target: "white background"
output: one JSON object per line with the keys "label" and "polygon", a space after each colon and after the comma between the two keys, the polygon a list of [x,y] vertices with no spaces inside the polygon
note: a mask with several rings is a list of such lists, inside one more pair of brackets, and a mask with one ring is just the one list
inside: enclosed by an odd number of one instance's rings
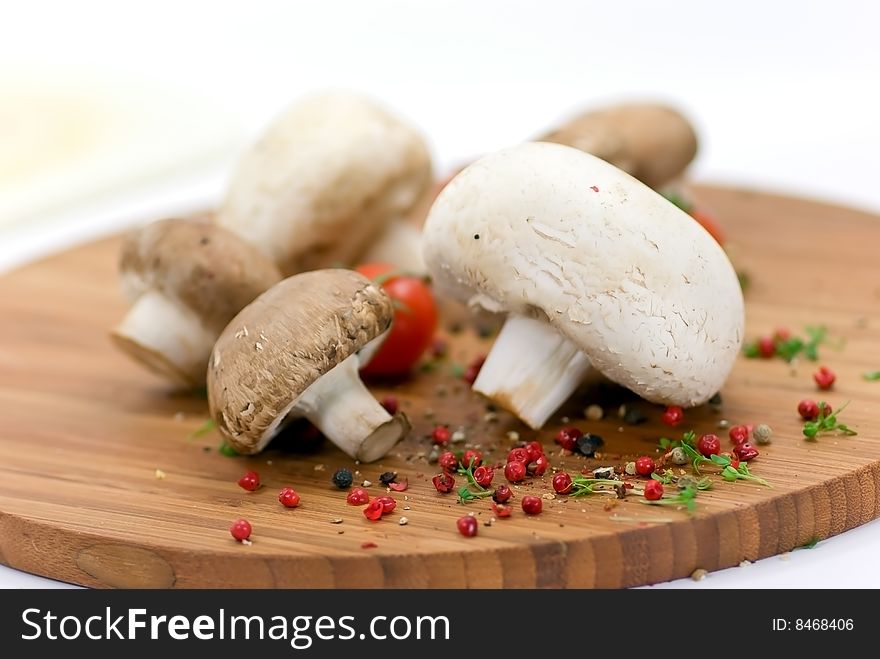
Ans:
{"label": "white background", "polygon": [[[32,180],[32,206],[0,220],[0,270],[40,254],[171,210],[211,202],[220,192],[234,154],[281,108],[304,93],[326,87],[352,87],[373,94],[418,124],[430,139],[439,172],[475,155],[526,139],[580,107],[633,98],[656,98],[672,102],[691,116],[701,135],[701,149],[690,178],[788,192],[880,212],[878,101],[880,4],[866,2],[629,2],[477,2],[182,2],[0,2],[0,107],[23,88],[78,89],[95,98],[133,97],[136,106],[118,110],[127,122],[110,146],[68,164],[66,175]],[[880,586],[880,525],[874,523],[805,551],[712,575],[697,585],[687,580],[673,585],[705,587],[786,586]],[[0,586],[32,586],[46,582],[0,567]]]}

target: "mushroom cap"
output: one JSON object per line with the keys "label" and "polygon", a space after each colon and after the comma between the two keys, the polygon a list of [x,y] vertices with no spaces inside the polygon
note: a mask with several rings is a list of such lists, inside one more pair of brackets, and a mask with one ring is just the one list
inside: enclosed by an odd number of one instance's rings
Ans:
{"label": "mushroom cap", "polygon": [[630,103],[591,111],[575,117],[542,137],[542,141],[553,142],[574,147],[608,161],[650,186],[656,188],[678,176],[695,157],[698,145],[696,134],[691,124],[680,112],[666,105],[650,103]]}
{"label": "mushroom cap", "polygon": [[340,263],[352,264],[389,223],[412,209],[431,182],[431,162],[425,141],[416,130],[367,97],[345,92],[330,92],[306,98],[281,115],[239,162],[217,221],[265,249],[286,275]]}
{"label": "mushroom cap", "polygon": [[654,402],[695,406],[716,393],[729,373],[742,343],[744,319],[743,299],[736,273],[722,249],[698,223],[650,188],[601,159],[567,146],[544,143],[527,143],[486,156],[465,169],[441,192],[431,209],[424,228],[424,256],[436,286],[467,303],[493,311],[541,318],[580,348],[604,375]]}
{"label": "mushroom cap", "polygon": [[227,326],[215,344],[208,368],[208,397],[211,414],[220,430],[237,450],[246,453],[256,450],[260,439],[278,415],[288,408],[316,380],[389,329],[395,312],[391,300],[375,283],[355,272],[341,269],[328,269],[304,273],[285,279],[268,290],[241,311]]}
{"label": "mushroom cap", "polygon": [[201,317],[206,327],[219,333],[236,313],[260,294],[282,278],[278,269],[262,252],[233,233],[202,218],[161,220],[129,233],[124,239],[121,249],[119,266],[127,296],[133,300],[147,290],[156,290],[181,303]]}

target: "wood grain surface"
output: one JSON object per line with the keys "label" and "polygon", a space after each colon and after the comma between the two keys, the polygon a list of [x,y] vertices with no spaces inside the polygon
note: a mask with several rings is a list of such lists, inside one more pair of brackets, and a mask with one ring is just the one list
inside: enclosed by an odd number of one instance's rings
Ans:
{"label": "wood grain surface", "polygon": [[[543,514],[528,518],[518,506],[524,493],[550,493],[550,474],[515,489],[514,516],[486,525],[493,513],[487,500],[460,506],[453,495],[438,495],[429,482],[438,469],[427,463],[428,434],[436,422],[467,429],[464,445],[480,445],[491,462],[500,461],[515,444],[507,433],[543,441],[554,466],[574,472],[654,453],[658,437],[670,434],[659,421],[660,410],[601,380],[590,380],[542,432],[531,432],[504,413],[487,417],[486,404],[455,376],[461,366],[492,345],[469,329],[449,335],[450,355],[434,369],[406,382],[375,385],[377,397],[394,391],[413,423],[413,434],[380,464],[356,465],[329,444],[315,444],[301,426],[290,430],[261,455],[247,458],[221,455],[216,434],[187,439],[206,419],[205,398],[175,393],[112,348],[106,332],[125,312],[115,273],[117,238],[87,245],[27,266],[0,279],[0,562],[22,570],[90,587],[619,587],[653,583],[776,554],[845,531],[880,515],[880,383],[863,380],[862,372],[880,369],[880,218],[812,202],[719,188],[700,188],[696,195],[722,218],[735,266],[749,274],[747,333],[750,338],[782,325],[800,333],[805,325],[825,324],[835,345],[822,347],[820,360],[838,372],[838,384],[825,398],[836,407],[851,400],[842,420],[860,431],[856,438],[825,436],[815,443],[804,442],[795,406],[802,397],[816,397],[812,363],[740,359],[723,391],[723,408],[690,410],[680,430],[713,431],[721,418],[736,423],[769,423],[774,429],[773,441],[752,464],[752,472],[769,480],[773,487],[721,482],[699,496],[696,514],[644,505],[636,495],[620,501],[606,495],[545,500]],[[370,522],[331,485],[331,473],[340,466],[352,467],[380,495],[379,473],[395,469],[411,486],[397,498],[397,510],[379,522]],[[563,417],[606,439],[602,458],[565,457],[551,441]],[[254,530],[250,547],[233,541],[227,529],[238,516],[251,520]],[[457,533],[455,520],[472,510],[481,523],[478,538],[466,539]],[[639,426],[624,425],[615,412],[621,403],[640,408],[650,420]],[[303,505],[291,511],[280,506],[276,493],[286,484],[298,489]],[[235,481],[249,468],[259,471],[265,486],[253,493],[244,492]],[[581,410],[594,401],[607,408],[605,420],[584,421]]]}

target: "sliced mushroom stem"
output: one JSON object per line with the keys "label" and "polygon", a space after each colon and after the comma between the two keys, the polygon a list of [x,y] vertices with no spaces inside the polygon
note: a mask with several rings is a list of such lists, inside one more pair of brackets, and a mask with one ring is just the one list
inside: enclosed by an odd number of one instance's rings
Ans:
{"label": "sliced mushroom stem", "polygon": [[424,275],[427,271],[422,255],[421,232],[417,227],[402,219],[398,219],[389,223],[387,227],[366,252],[360,260],[370,263],[387,263],[395,266],[402,271],[417,275]]}
{"label": "sliced mushroom stem", "polygon": [[546,323],[523,316],[511,315],[505,322],[473,386],[474,390],[484,395],[515,414],[529,426],[536,429],[541,428],[547,420],[578,387],[591,367],[589,360],[580,349]]}
{"label": "sliced mushroom stem", "polygon": [[352,355],[326,373],[304,391],[294,406],[296,413],[307,418],[322,431],[324,435],[349,456],[363,462],[372,462],[386,455],[393,446],[409,432],[410,425],[404,414],[392,416],[379,404],[360,379],[358,374],[359,360],[357,355]]}
{"label": "sliced mushroom stem", "polygon": [[111,331],[111,337],[117,346],[155,372],[188,386],[205,380],[205,366],[217,335],[207,330],[199,317],[191,310],[161,292],[151,290],[144,293],[136,301],[120,324]]}

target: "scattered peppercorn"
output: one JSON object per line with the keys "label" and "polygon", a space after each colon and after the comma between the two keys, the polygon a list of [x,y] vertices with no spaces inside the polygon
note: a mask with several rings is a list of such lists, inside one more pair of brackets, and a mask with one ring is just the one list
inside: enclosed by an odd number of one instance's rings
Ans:
{"label": "scattered peppercorn", "polygon": [[377,497],[377,500],[381,503],[383,510],[382,515],[391,513],[396,507],[396,502],[394,498],[386,495]]}
{"label": "scattered peppercorn", "polygon": [[507,456],[507,462],[522,462],[525,466],[529,461],[529,455],[528,451],[524,448],[515,448],[510,451]]}
{"label": "scattered peppercorn", "polygon": [[494,476],[494,470],[490,467],[482,465],[473,470],[473,476],[474,480],[480,487],[487,488],[490,486]]}
{"label": "scattered peppercorn", "polygon": [[624,469],[624,473],[628,475],[632,476],[636,475],[636,463],[633,461],[629,461],[625,463]]}
{"label": "scattered peppercorn", "polygon": [[462,379],[471,385],[475,382],[484,363],[486,358],[485,356],[480,356],[473,360],[467,367],[462,376]]}
{"label": "scattered peppercorn", "polygon": [[359,506],[368,503],[370,498],[369,493],[362,487],[354,487],[348,494],[346,500],[348,504]]}
{"label": "scattered peppercorn", "polygon": [[476,518],[470,515],[467,515],[458,519],[456,524],[459,531],[464,537],[474,537],[477,535],[478,525]]}
{"label": "scattered peppercorn", "polygon": [[661,482],[653,479],[645,482],[644,495],[645,499],[652,501],[656,501],[662,498],[664,492],[664,488]]}
{"label": "scattered peppercorn", "polygon": [[383,398],[380,402],[381,406],[392,416],[396,414],[399,410],[399,400],[394,396],[390,395]]}
{"label": "scattered peppercorn", "polygon": [[539,477],[544,474],[549,466],[549,460],[543,455],[541,455],[527,465],[527,471],[530,475]]}
{"label": "scattered peppercorn", "polygon": [[379,479],[380,483],[387,486],[395,481],[397,477],[397,472],[389,471],[380,474]]}
{"label": "scattered peppercorn", "polygon": [[584,412],[585,418],[592,421],[597,421],[602,419],[604,415],[604,411],[602,407],[596,404],[592,404],[587,407]]}
{"label": "scattered peppercorn", "polygon": [[635,470],[638,475],[645,476],[650,476],[655,471],[656,467],[655,461],[649,456],[640,456],[635,462]]}
{"label": "scattered peppercorn", "polygon": [[797,409],[800,416],[807,421],[815,421],[819,414],[819,408],[816,402],[810,399],[804,399],[799,402]]}
{"label": "scattered peppercorn", "polygon": [[501,484],[495,488],[492,497],[493,501],[499,504],[505,503],[511,498],[512,494],[512,490],[506,484]]}
{"label": "scattered peppercorn", "polygon": [[576,451],[577,441],[583,434],[581,430],[573,427],[566,427],[559,430],[554,441],[558,444],[565,450],[573,452]]}
{"label": "scattered peppercorn", "polygon": [[587,433],[578,438],[576,442],[577,451],[587,457],[593,457],[597,449],[604,445],[604,440],[599,436],[591,433]]}
{"label": "scattered peppercorn", "polygon": [[625,423],[629,425],[639,425],[647,421],[648,419],[646,415],[642,413],[642,411],[637,408],[627,408],[622,418]]}
{"label": "scattered peppercorn", "polygon": [[376,521],[380,519],[384,513],[384,506],[377,496],[376,498],[371,499],[363,511],[364,516],[369,520]]}
{"label": "scattered peppercorn", "polygon": [[760,424],[753,430],[753,437],[759,445],[765,445],[771,443],[772,431],[770,426],[766,424]]}
{"label": "scattered peppercorn", "polygon": [[235,540],[242,542],[248,539],[252,532],[252,526],[246,519],[239,519],[234,522],[230,528],[230,533]]}
{"label": "scattered peppercorn", "polygon": [[505,478],[509,481],[515,483],[523,481],[526,475],[526,466],[524,463],[517,461],[507,462],[505,466],[504,471]]}
{"label": "scattered peppercorn", "polygon": [[238,480],[237,484],[243,489],[247,491],[254,491],[258,489],[260,485],[260,477],[258,473],[254,471],[248,471]]}
{"label": "scattered peppercorn", "polygon": [[730,427],[729,434],[729,438],[734,445],[738,445],[747,441],[749,437],[749,431],[747,427],[742,425]]}
{"label": "scattered peppercorn", "polygon": [[684,420],[684,410],[679,406],[668,406],[661,416],[661,421],[665,424],[673,427],[678,425]]}
{"label": "scattered peppercorn", "polygon": [[813,374],[813,378],[820,390],[830,390],[833,386],[836,379],[835,373],[827,367],[822,366]]}
{"label": "scattered peppercorn", "polygon": [[447,426],[439,425],[432,430],[431,439],[435,444],[444,445],[448,444],[451,438],[451,432]]}
{"label": "scattered peppercorn", "polygon": [[544,452],[543,447],[540,442],[536,441],[529,442],[523,447],[526,451],[528,455],[528,462],[532,462],[536,460],[539,456],[543,456]]}
{"label": "scattered peppercorn", "polygon": [[439,456],[438,461],[439,466],[446,472],[454,472],[458,466],[458,459],[455,454],[449,451],[446,451]]}
{"label": "scattered peppercorn", "polygon": [[735,446],[732,451],[735,456],[742,462],[747,462],[759,456],[758,450],[753,445],[748,442],[744,442]]}
{"label": "scattered peppercorn", "polygon": [[555,492],[559,494],[568,494],[572,491],[573,483],[572,478],[567,472],[557,472],[552,479],[552,486]]}
{"label": "scattered peppercorn", "polygon": [[763,359],[771,359],[776,353],[776,345],[774,339],[771,337],[762,337],[758,339],[757,346],[758,352]]}
{"label": "scattered peppercorn", "polygon": [[543,506],[542,499],[535,496],[528,495],[523,497],[521,504],[523,510],[526,514],[533,515],[541,514]]}
{"label": "scattered peppercorn", "polygon": [[387,486],[390,490],[398,492],[402,492],[408,489],[408,479],[404,478],[403,481],[397,482],[397,481],[389,483]]}
{"label": "scattered peppercorn", "polygon": [[708,458],[712,455],[717,455],[720,453],[721,445],[721,441],[717,435],[709,433],[701,436],[697,443],[697,449],[704,457]]}
{"label": "scattered peppercorn", "polygon": [[300,502],[300,496],[292,487],[284,487],[280,492],[278,498],[279,502],[287,508],[294,508],[298,506]]}
{"label": "scattered peppercorn", "polygon": [[332,479],[333,484],[340,489],[347,489],[353,484],[353,474],[348,468],[339,468],[334,473]]}
{"label": "scattered peppercorn", "polygon": [[670,458],[673,464],[680,465],[684,465],[689,463],[689,459],[687,454],[683,448],[679,447],[676,447],[671,450]]}
{"label": "scattered peppercorn", "polygon": [[436,490],[441,493],[448,493],[453,490],[455,483],[454,477],[449,474],[444,472],[444,473],[437,475],[432,478],[432,482]]}
{"label": "scattered peppercorn", "polygon": [[482,455],[480,451],[474,450],[468,450],[464,452],[461,462],[465,468],[475,468],[481,465],[482,461]]}

